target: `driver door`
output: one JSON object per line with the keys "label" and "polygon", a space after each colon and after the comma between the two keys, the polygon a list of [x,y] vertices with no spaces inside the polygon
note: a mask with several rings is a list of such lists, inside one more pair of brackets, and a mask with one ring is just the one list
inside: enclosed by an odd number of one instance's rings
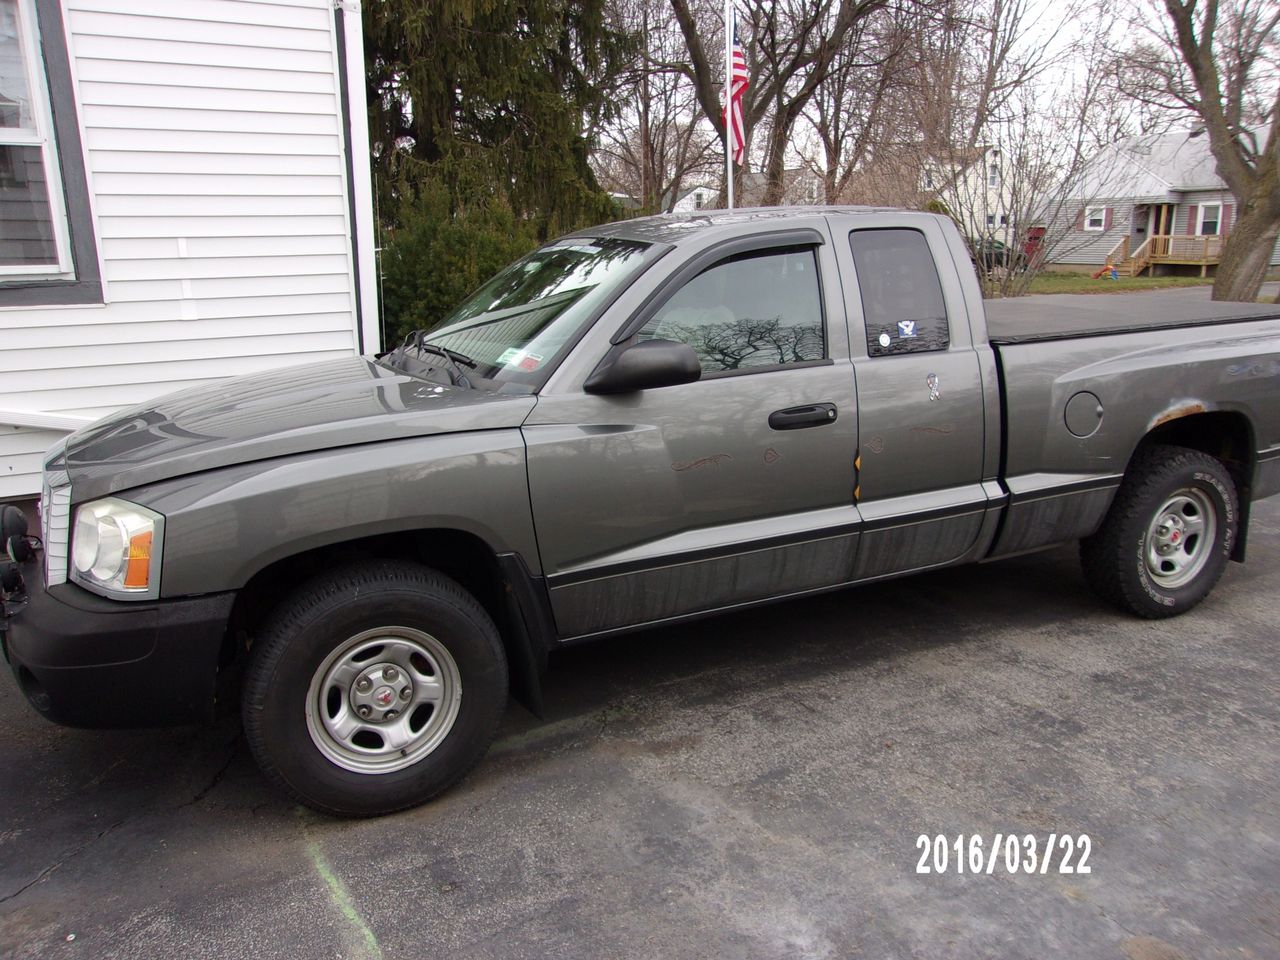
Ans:
{"label": "driver door", "polygon": [[608,396],[588,394],[577,388],[542,394],[524,427],[535,530],[559,634],[567,640],[845,583],[853,577],[858,533],[853,494],[857,423],[854,382],[834,260],[825,242],[775,244],[762,235],[753,249],[703,253],[688,279],[667,295],[633,339],[660,338],[688,342],[698,354],[704,372],[697,382]]}

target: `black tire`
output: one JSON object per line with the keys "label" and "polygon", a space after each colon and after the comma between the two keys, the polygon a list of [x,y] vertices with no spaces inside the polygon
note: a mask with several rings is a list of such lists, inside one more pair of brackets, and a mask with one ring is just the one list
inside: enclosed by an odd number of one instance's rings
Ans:
{"label": "black tire", "polygon": [[[432,569],[408,563],[368,560],[315,578],[284,598],[257,634],[243,684],[242,719],[251,751],[266,776],[298,800],[323,813],[340,816],[375,816],[417,805],[459,781],[480,761],[495,735],[507,702],[508,674],[504,650],[494,623],[479,603],[458,584]],[[433,723],[436,739],[417,740],[412,753],[385,740],[378,748],[379,729],[390,730],[393,721],[357,719],[356,710],[370,710],[368,703],[356,704],[358,682],[368,691],[369,676],[352,677],[349,686],[325,685],[334,671],[376,669],[380,658],[412,656],[413,644],[426,653],[397,681],[416,698],[430,690],[448,690],[446,698],[414,707],[409,695],[399,725],[407,736],[418,736]],[[325,731],[330,712],[366,729],[345,741]],[[369,762],[408,763],[399,769],[354,769],[372,743]],[[409,727],[420,713],[425,718],[417,735]],[[396,681],[372,691],[383,697]],[[384,634],[389,646],[377,646]]]}
{"label": "black tire", "polygon": [[[1225,570],[1236,540],[1239,518],[1238,494],[1230,474],[1220,461],[1198,450],[1158,444],[1141,451],[1134,457],[1100,530],[1080,544],[1084,577],[1095,593],[1118,608],[1151,619],[1174,617],[1195,607],[1208,595]],[[1188,530],[1203,529],[1194,544]],[[1157,528],[1159,518],[1169,521]]]}

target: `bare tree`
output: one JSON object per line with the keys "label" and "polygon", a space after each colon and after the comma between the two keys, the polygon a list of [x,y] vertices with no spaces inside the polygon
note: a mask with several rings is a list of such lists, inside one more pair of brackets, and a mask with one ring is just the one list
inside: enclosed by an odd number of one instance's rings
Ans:
{"label": "bare tree", "polygon": [[618,83],[619,99],[617,115],[602,127],[592,165],[605,188],[634,197],[641,210],[670,212],[686,182],[693,176],[714,176],[719,149],[714,130],[703,122],[692,80],[674,65],[683,52],[683,38],[666,11],[666,0],[613,0],[611,14],[617,28],[638,38],[637,57]]}
{"label": "bare tree", "polygon": [[1127,91],[1146,106],[1193,113],[1203,123],[1217,171],[1237,201],[1237,219],[1223,247],[1212,293],[1214,300],[1252,301],[1257,298],[1280,228],[1280,7],[1272,0],[1164,0],[1154,23],[1139,15],[1137,22],[1146,26],[1148,38],[1126,51]]}
{"label": "bare tree", "polygon": [[909,127],[900,122],[900,101],[913,93],[909,80],[918,52],[918,29],[929,8],[895,3],[859,20],[850,30],[836,56],[827,79],[819,85],[802,114],[813,130],[814,145],[796,142],[797,153],[823,184],[824,201],[833,204],[849,198],[856,177],[873,159],[882,164],[901,143]]}
{"label": "bare tree", "polygon": [[[744,130],[749,147],[756,129],[765,129],[764,159],[765,191],[761,202],[765,205],[779,204],[785,190],[785,160],[798,119],[820,85],[827,80],[850,31],[858,23],[886,5],[890,0],[749,0],[740,28],[750,75],[749,88],[743,99]],[[671,0],[671,7],[686,42],[687,58],[683,67],[695,83],[699,102],[721,138],[724,134],[721,94],[723,82],[723,21],[718,31],[706,29],[717,17],[712,9],[695,9],[690,0]],[[701,38],[719,33],[720,46],[708,49]]]}
{"label": "bare tree", "polygon": [[1099,143],[1119,138],[1127,127],[1109,108],[1104,82],[1109,64],[1106,22],[1079,17],[1081,6],[1038,0],[947,0],[933,8],[934,28],[919,31],[919,49],[912,76],[916,90],[910,122],[917,135],[915,161],[921,199],[929,198],[952,215],[967,238],[987,296],[1024,294],[1038,270],[1080,238],[1072,236],[1077,211],[1086,193],[1090,161]]}

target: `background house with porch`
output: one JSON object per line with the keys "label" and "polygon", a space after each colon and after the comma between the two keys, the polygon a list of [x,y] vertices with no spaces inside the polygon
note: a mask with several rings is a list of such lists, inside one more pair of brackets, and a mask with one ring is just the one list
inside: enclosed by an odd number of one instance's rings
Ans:
{"label": "background house with porch", "polygon": [[67,433],[113,411],[186,386],[305,361],[345,358],[380,350],[360,5],[357,0],[194,0],[165,4],[142,0],[0,0],[0,501],[38,493],[43,451]]}
{"label": "background house with porch", "polygon": [[[1222,248],[1235,217],[1235,199],[1217,174],[1207,135],[1194,131],[1133,138],[1108,146],[1089,162],[1076,203],[1066,205],[1066,216],[1075,215],[1052,254],[1052,266],[1089,271],[1113,262],[1121,276],[1176,273],[1212,275],[1221,257]],[[1270,259],[1272,266],[1280,265],[1280,243]]]}

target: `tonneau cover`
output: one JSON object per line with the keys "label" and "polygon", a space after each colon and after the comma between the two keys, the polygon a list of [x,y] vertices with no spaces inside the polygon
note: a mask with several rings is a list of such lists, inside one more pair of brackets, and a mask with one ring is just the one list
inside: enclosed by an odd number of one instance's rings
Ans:
{"label": "tonneau cover", "polygon": [[1118,294],[1099,294],[1035,295],[1010,299],[985,301],[988,335],[990,343],[1005,344],[1145,331],[1169,327],[1209,325],[1280,317],[1280,304],[1269,303],[1257,304],[1210,301],[1208,287]]}

